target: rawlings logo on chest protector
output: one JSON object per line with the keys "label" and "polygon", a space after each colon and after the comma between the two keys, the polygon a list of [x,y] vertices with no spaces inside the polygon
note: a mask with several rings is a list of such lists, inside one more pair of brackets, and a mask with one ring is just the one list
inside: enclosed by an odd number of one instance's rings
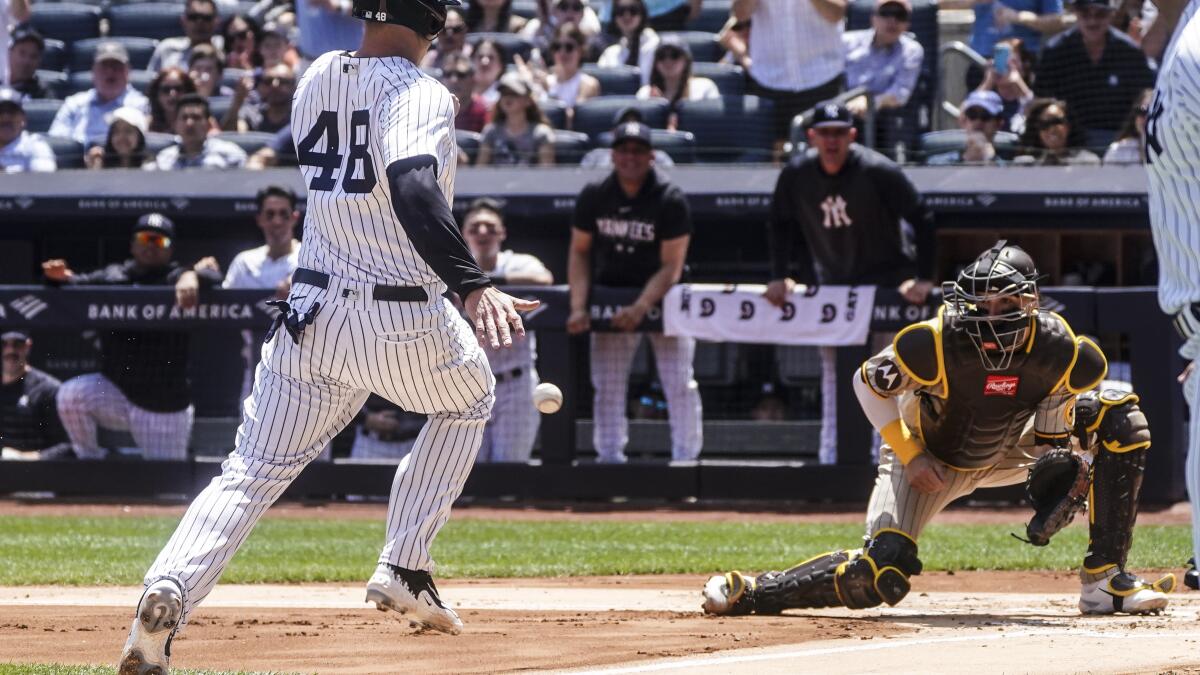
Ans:
{"label": "rawlings logo on chest protector", "polygon": [[985,396],[1000,396],[1015,397],[1020,380],[1020,376],[1009,376],[989,375],[986,379],[983,392]]}

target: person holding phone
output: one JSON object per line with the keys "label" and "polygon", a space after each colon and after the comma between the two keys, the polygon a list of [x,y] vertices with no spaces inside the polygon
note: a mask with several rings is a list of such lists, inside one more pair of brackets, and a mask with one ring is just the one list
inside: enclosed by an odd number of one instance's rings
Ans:
{"label": "person holding phone", "polygon": [[1027,81],[1035,57],[1028,51],[1023,40],[1015,37],[1002,40],[996,44],[995,53],[990,66],[976,92],[995,92],[999,97],[1002,105],[1000,130],[1021,134],[1025,127],[1025,109],[1034,98],[1034,94]]}

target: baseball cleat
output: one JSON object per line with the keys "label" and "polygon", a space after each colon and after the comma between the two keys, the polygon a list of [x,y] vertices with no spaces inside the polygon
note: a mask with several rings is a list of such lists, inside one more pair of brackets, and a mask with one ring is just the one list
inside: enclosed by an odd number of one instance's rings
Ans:
{"label": "baseball cleat", "polygon": [[454,610],[441,601],[431,575],[426,571],[406,569],[389,565],[380,564],[367,585],[366,601],[375,603],[379,611],[391,610],[406,616],[412,626],[420,628],[428,628],[453,635],[459,634],[464,626]]}
{"label": "baseball cleat", "polygon": [[732,571],[725,574],[711,577],[706,583],[702,592],[703,599],[702,610],[708,614],[732,616],[751,614],[754,610],[753,593],[757,585],[755,577],[743,574],[739,571]]}
{"label": "baseball cleat", "polygon": [[136,615],[118,667],[118,675],[167,675],[169,670],[170,645],[182,615],[183,595],[178,585],[173,581],[165,579],[156,582],[147,588],[139,602]]}
{"label": "baseball cleat", "polygon": [[1193,590],[1200,590],[1200,573],[1197,568],[1196,559],[1192,557],[1187,564],[1187,570],[1184,576],[1184,585]]}
{"label": "baseball cleat", "polygon": [[1149,583],[1121,569],[1115,564],[1100,570],[1080,572],[1084,581],[1079,603],[1081,614],[1157,614],[1167,607],[1169,601],[1167,594],[1175,589],[1176,579],[1174,574],[1168,574],[1153,583]]}

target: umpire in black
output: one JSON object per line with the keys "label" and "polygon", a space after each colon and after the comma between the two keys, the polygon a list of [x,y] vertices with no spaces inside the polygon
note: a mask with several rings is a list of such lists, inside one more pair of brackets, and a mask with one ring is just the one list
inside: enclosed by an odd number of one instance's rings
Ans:
{"label": "umpire in black", "polygon": [[[797,284],[874,285],[896,288],[911,303],[924,303],[933,286],[931,280],[933,239],[931,226],[917,189],[895,163],[876,152],[855,143],[857,134],[851,112],[841,104],[829,102],[818,105],[807,132],[809,150],[791,159],[780,174],[774,192],[769,224],[771,276],[765,296],[771,303],[781,307]],[[837,461],[837,383],[834,348],[823,348],[821,462],[829,464]],[[872,343],[890,341],[890,335],[874,335]]]}

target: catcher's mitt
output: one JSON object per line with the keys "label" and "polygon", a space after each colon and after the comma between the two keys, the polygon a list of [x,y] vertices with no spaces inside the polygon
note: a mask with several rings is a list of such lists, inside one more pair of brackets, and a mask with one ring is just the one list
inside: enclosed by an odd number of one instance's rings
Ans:
{"label": "catcher's mitt", "polygon": [[1084,506],[1090,484],[1090,465],[1079,456],[1065,448],[1056,448],[1041,456],[1030,469],[1026,484],[1026,493],[1035,510],[1035,514],[1026,528],[1027,542],[1036,546],[1046,546],[1051,537],[1070,523],[1078,511]]}

